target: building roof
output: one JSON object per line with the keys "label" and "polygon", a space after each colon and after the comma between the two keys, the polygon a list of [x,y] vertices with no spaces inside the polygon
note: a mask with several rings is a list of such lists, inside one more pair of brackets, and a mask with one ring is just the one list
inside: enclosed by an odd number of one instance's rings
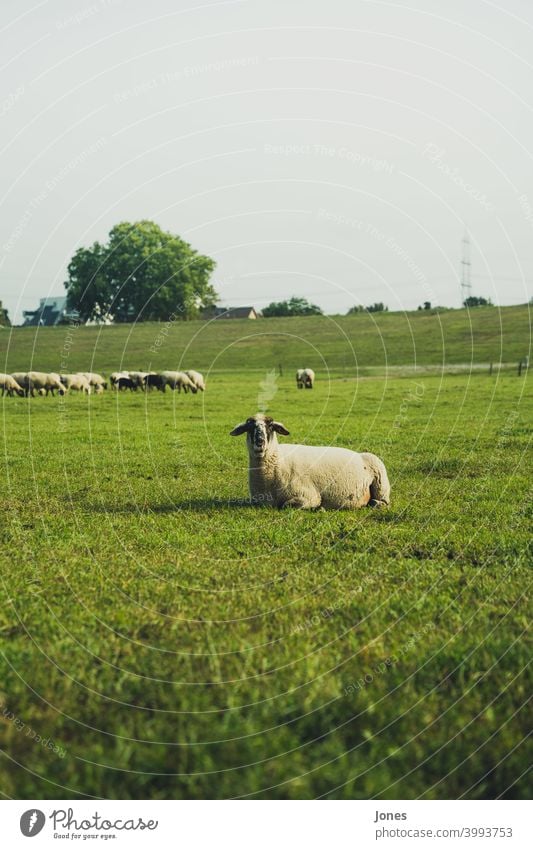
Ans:
{"label": "building roof", "polygon": [[67,306],[67,300],[66,296],[53,296],[40,299],[38,308],[34,310],[23,310],[24,322],[24,326],[53,326],[59,324],[61,320],[75,315],[75,311],[68,311]]}
{"label": "building roof", "polygon": [[243,318],[245,319],[258,317],[258,313],[253,306],[246,306],[242,307],[215,307],[206,311],[206,314],[218,318]]}

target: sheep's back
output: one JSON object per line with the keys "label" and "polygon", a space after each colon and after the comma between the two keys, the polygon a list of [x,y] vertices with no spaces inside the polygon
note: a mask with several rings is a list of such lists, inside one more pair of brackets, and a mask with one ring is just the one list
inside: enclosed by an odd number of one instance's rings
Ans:
{"label": "sheep's back", "polygon": [[369,496],[369,488],[373,478],[371,471],[360,454],[345,448],[324,446],[305,446],[284,443],[279,445],[279,453],[287,473],[292,480],[299,479],[304,483],[312,483],[321,494],[323,506],[338,507],[340,503],[353,501],[366,503]]}

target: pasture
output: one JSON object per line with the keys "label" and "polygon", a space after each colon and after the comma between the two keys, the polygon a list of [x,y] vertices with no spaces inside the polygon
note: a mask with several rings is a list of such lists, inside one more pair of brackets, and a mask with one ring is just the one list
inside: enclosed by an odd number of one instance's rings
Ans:
{"label": "pasture", "polygon": [[[238,331],[229,321],[213,350],[190,359],[188,367],[207,368],[218,357],[205,394],[108,393],[101,397],[3,398],[0,735],[0,790],[7,797],[206,798],[524,798],[526,754],[528,548],[531,524],[529,444],[532,430],[531,379],[507,370],[495,375],[414,373],[399,377],[344,374],[342,346],[323,356],[334,360],[331,379],[321,378],[313,391],[295,390],[291,351],[283,377],[272,371],[280,351],[243,347],[223,337]],[[353,512],[302,512],[252,508],[247,503],[247,458],[244,439],[230,439],[229,430],[262,404],[290,429],[289,441],[338,445],[375,452],[385,460],[393,486],[391,508]],[[115,351],[130,353],[126,328],[100,331],[81,327],[78,339],[93,339],[94,360],[78,347],[71,356],[75,368],[108,369],[122,365]],[[56,369],[66,328],[34,334],[36,368]],[[15,331],[3,357],[10,370],[28,366],[29,332]],[[143,367],[146,338],[124,366]],[[516,360],[519,346],[511,330],[502,347]],[[450,361],[470,363],[468,335],[461,353],[454,350]],[[488,343],[479,341],[480,361],[491,359]],[[307,344],[321,345],[318,334],[306,332]],[[424,360],[439,363],[438,351]],[[154,327],[141,330],[153,339]]]}

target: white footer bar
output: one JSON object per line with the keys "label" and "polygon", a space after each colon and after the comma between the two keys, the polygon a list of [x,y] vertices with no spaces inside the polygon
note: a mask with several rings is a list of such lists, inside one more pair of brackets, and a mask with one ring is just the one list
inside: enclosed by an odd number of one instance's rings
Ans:
{"label": "white footer bar", "polygon": [[86,845],[128,847],[182,847],[200,849],[323,849],[331,847],[362,849],[369,847],[406,847],[418,849],[458,846],[512,849],[533,846],[532,830],[528,822],[528,803],[513,801],[237,801],[81,801],[49,800],[13,801],[0,801],[0,822],[3,847],[32,847]]}

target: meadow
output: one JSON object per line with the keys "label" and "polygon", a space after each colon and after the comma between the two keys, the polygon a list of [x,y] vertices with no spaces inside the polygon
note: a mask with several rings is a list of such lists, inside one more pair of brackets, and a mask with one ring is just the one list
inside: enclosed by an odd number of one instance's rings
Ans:
{"label": "meadow", "polygon": [[[532,430],[531,377],[516,375],[516,361],[527,344],[527,308],[489,311],[496,329],[458,323],[444,331],[445,348],[429,328],[444,316],[378,317],[380,331],[366,321],[348,326],[360,368],[346,367],[350,346],[338,328],[328,338],[329,319],[313,319],[270,325],[278,335],[252,345],[240,337],[265,331],[266,322],[220,322],[202,347],[202,328],[173,323],[154,357],[175,368],[184,350],[194,353],[187,364],[209,372],[206,394],[108,393],[101,397],[3,398],[0,648],[0,792],[15,798],[470,798],[526,798],[528,681],[527,600],[531,531],[531,469],[528,456]],[[353,512],[303,512],[253,508],[247,502],[247,459],[244,440],[228,437],[232,426],[264,405],[292,431],[289,440],[370,450],[384,457],[393,486],[390,508]],[[68,356],[74,370],[148,366],[144,355],[162,329],[152,326],[74,329]],[[4,367],[59,369],[68,328],[2,333]],[[292,369],[316,364],[318,376],[314,391],[296,391]],[[467,367],[495,359],[510,366],[490,376]],[[467,364],[465,374],[442,374],[423,366],[442,363]],[[367,354],[361,339],[367,327],[374,327],[373,345],[374,357]],[[400,351],[412,328],[416,354]],[[330,370],[308,359],[312,347]]]}

